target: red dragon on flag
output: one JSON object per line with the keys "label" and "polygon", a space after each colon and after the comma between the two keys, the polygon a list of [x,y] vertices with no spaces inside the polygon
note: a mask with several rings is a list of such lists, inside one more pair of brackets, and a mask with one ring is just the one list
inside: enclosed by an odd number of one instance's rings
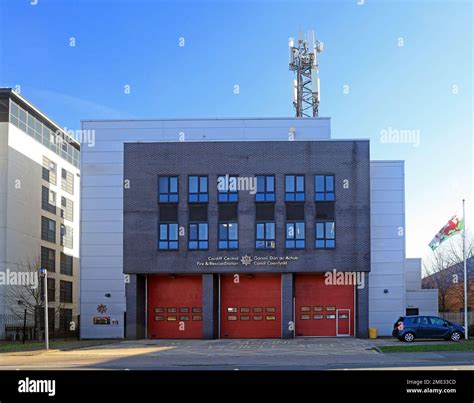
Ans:
{"label": "red dragon on flag", "polygon": [[442,229],[437,233],[433,239],[429,244],[429,247],[433,250],[440,246],[440,244],[452,236],[457,234],[461,232],[464,228],[464,219],[460,218],[455,214]]}

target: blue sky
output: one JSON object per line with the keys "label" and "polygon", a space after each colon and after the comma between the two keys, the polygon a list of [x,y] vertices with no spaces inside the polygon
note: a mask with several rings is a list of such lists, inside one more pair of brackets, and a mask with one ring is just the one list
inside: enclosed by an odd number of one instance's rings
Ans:
{"label": "blue sky", "polygon": [[[472,93],[473,8],[471,1],[405,1],[355,0],[299,1],[241,0],[237,1],[57,0],[35,0],[0,0],[0,86],[20,86],[22,94],[61,125],[71,129],[79,128],[81,119],[94,118],[292,116],[291,91],[292,74],[287,70],[288,38],[313,27],[326,48],[320,57],[321,96],[320,115],[332,117],[333,138],[371,138],[371,159],[404,159],[406,163],[407,254],[412,257],[429,255],[428,243],[441,226],[460,208],[463,196],[467,199],[469,216],[474,224]],[[381,143],[381,133],[389,128],[419,133],[419,144]],[[124,94],[124,85],[130,85],[130,94]],[[239,85],[240,93],[234,95],[234,85]],[[184,38],[184,47],[179,46],[179,39]],[[73,37],[76,46],[70,46]]]}

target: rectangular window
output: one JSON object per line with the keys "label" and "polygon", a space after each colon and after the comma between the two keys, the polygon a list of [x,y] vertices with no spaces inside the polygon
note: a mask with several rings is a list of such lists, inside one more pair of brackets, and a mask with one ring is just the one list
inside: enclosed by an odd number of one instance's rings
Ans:
{"label": "rectangular window", "polygon": [[256,221],[259,222],[265,221],[266,222],[271,222],[275,221],[275,217],[274,213],[275,207],[274,203],[259,203],[255,205],[256,209]]}
{"label": "rectangular window", "polygon": [[316,221],[333,221],[335,218],[335,203],[333,202],[319,202],[315,203],[315,215]]}
{"label": "rectangular window", "polygon": [[[233,222],[238,220],[238,205],[234,203],[224,203],[218,205],[218,220],[221,222]],[[207,218],[204,220],[202,221],[207,221]]]}
{"label": "rectangular window", "polygon": [[314,201],[335,201],[334,180],[334,175],[315,175],[315,196]]}
{"label": "rectangular window", "polygon": [[55,272],[55,250],[47,248],[42,246],[41,249],[41,267],[51,272]]}
{"label": "rectangular window", "polygon": [[276,242],[275,241],[275,222],[256,222],[256,249],[275,249]]}
{"label": "rectangular window", "polygon": [[303,203],[287,203],[286,206],[286,221],[304,221],[305,217],[305,204]]}
{"label": "rectangular window", "polygon": [[72,249],[73,247],[73,228],[69,226],[62,224],[60,226],[61,233],[60,242],[61,246]]}
{"label": "rectangular window", "polygon": [[317,221],[315,225],[315,247],[319,249],[330,249],[335,248],[335,221],[323,221],[319,222]]}
{"label": "rectangular window", "polygon": [[285,175],[285,202],[300,201],[305,201],[305,190],[304,175]]}
{"label": "rectangular window", "polygon": [[160,204],[159,207],[159,221],[164,223],[168,222],[173,223],[177,223],[178,221],[178,204]]}
{"label": "rectangular window", "polygon": [[68,281],[65,281],[61,280],[60,283],[60,302],[67,303],[72,303],[73,301],[73,283]]}
{"label": "rectangular window", "polygon": [[305,248],[305,222],[286,222],[286,238],[285,247],[288,249],[301,249]]}
{"label": "rectangular window", "polygon": [[63,218],[67,220],[72,222],[73,220],[73,212],[74,210],[73,205],[73,201],[62,196],[61,199],[61,218]]}
{"label": "rectangular window", "polygon": [[237,187],[238,181],[238,176],[221,175],[217,177],[218,202],[238,202],[238,191]]}
{"label": "rectangular window", "polygon": [[[47,278],[48,290],[48,302],[55,302],[55,293],[56,289],[55,284],[55,279],[51,278]],[[40,288],[41,296],[41,300],[44,301],[44,278],[41,278]]]}
{"label": "rectangular window", "polygon": [[238,249],[238,222],[225,222],[223,223],[219,223],[219,236],[218,249]]}
{"label": "rectangular window", "polygon": [[204,250],[208,249],[209,245],[208,232],[208,223],[189,223],[189,232],[188,248],[191,250]]}
{"label": "rectangular window", "polygon": [[41,239],[52,243],[56,243],[56,222],[53,220],[49,219],[45,217],[41,217],[42,222],[41,223]]}
{"label": "rectangular window", "polygon": [[257,181],[257,186],[255,198],[255,202],[275,202],[275,177],[272,175],[256,175]]}
{"label": "rectangular window", "polygon": [[208,176],[188,176],[188,202],[193,203],[208,203]]}
{"label": "rectangular window", "polygon": [[159,179],[159,203],[179,203],[178,182],[178,176],[160,176]]}
{"label": "rectangular window", "polygon": [[62,169],[62,173],[61,174],[62,178],[61,183],[61,189],[71,194],[72,196],[74,193],[74,175],[68,171],[64,169]]}
{"label": "rectangular window", "polygon": [[56,193],[48,188],[44,186],[42,186],[42,199],[41,201],[42,209],[49,212],[53,214],[56,214]]}
{"label": "rectangular window", "polygon": [[66,331],[70,330],[69,329],[70,323],[72,320],[72,309],[68,309],[60,308],[60,319],[59,317],[60,323],[60,329]]}
{"label": "rectangular window", "polygon": [[63,274],[72,276],[73,274],[73,256],[67,255],[61,252],[60,257],[60,273]]}
{"label": "rectangular window", "polygon": [[42,178],[50,183],[56,186],[57,171],[57,167],[56,163],[55,163],[48,158],[43,156]]}
{"label": "rectangular window", "polygon": [[[50,331],[50,332],[54,330],[55,324],[55,308],[48,308],[48,327]],[[41,325],[41,329],[45,330],[44,329],[45,323],[45,319],[44,315],[45,309],[43,308],[38,311],[40,311],[39,316],[39,321]],[[48,294],[48,298],[49,300],[49,296]]]}
{"label": "rectangular window", "polygon": [[178,223],[159,223],[159,250],[178,250],[179,246],[178,239]]}

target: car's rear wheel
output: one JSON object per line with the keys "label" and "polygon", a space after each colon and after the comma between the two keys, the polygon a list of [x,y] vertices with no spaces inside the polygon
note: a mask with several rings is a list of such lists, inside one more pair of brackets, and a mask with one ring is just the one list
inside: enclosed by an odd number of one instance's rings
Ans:
{"label": "car's rear wheel", "polygon": [[457,342],[461,340],[462,336],[460,332],[456,331],[452,332],[450,336],[450,340],[453,341]]}
{"label": "car's rear wheel", "polygon": [[413,342],[415,338],[415,335],[413,333],[409,332],[408,332],[403,335],[403,340],[406,342]]}

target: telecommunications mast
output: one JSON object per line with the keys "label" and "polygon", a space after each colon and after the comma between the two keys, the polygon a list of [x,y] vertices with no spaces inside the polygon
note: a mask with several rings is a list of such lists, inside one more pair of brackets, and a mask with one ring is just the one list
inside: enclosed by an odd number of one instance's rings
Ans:
{"label": "telecommunications mast", "polygon": [[295,108],[296,117],[318,117],[318,110],[320,99],[320,83],[318,73],[318,69],[317,54],[323,51],[323,43],[320,41],[315,41],[314,35],[314,31],[309,31],[307,35],[299,34],[298,43],[295,45],[293,38],[289,38],[288,44],[289,48],[289,69],[295,72],[296,78],[293,82],[293,104]]}

